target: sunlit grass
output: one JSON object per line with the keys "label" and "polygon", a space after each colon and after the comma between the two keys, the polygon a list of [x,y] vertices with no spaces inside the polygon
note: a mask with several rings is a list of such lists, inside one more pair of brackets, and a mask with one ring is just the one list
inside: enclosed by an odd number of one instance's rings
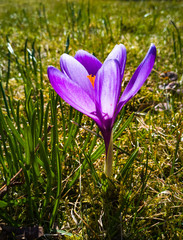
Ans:
{"label": "sunlit grass", "polygon": [[[0,3],[0,165],[0,224],[16,227],[38,225],[43,227],[46,234],[58,232],[68,239],[181,239],[183,219],[182,211],[183,193],[182,180],[183,138],[182,131],[183,127],[182,116],[183,76],[182,68],[183,32],[181,2],[158,2],[88,1],[62,2],[49,0],[41,4],[35,1],[31,4],[24,1],[5,2]],[[74,110],[56,95],[50,85],[47,76],[47,68],[49,64],[59,68],[60,55],[65,52],[73,56],[78,49],[83,49],[92,53],[103,62],[115,44],[123,43],[127,49],[127,62],[122,87],[122,91],[147,51],[151,42],[156,45],[158,54],[154,68],[146,83],[139,92],[127,105],[117,120],[114,135],[114,157],[113,176],[110,180],[103,175],[104,145],[97,127],[89,118]],[[166,85],[172,80],[160,74],[167,71],[177,72],[176,88],[166,90]],[[165,107],[160,109],[156,108],[159,103],[163,103]],[[51,239],[50,235],[46,235],[47,239]]]}

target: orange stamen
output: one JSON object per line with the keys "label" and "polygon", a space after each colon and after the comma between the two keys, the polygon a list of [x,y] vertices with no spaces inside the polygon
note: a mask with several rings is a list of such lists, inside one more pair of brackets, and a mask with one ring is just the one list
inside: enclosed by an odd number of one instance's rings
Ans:
{"label": "orange stamen", "polygon": [[95,76],[96,78],[95,74],[92,78],[92,74],[88,76],[87,76],[91,83],[94,89]]}

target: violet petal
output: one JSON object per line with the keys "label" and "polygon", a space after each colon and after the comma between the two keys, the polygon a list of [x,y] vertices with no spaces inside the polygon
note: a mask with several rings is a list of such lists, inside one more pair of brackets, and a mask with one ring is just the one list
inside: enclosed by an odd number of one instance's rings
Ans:
{"label": "violet petal", "polygon": [[60,59],[60,65],[61,69],[66,76],[67,76],[78,85],[93,99],[94,99],[94,91],[93,87],[91,83],[87,77],[89,74],[83,65],[80,63],[74,58],[73,57],[63,53]]}
{"label": "violet petal", "polygon": [[126,49],[124,45],[122,44],[118,44],[120,45],[116,45],[106,59],[104,63],[107,61],[111,59],[115,59],[118,60],[120,66],[121,76],[121,80],[122,80],[124,72],[126,61]]}
{"label": "violet petal", "polygon": [[86,92],[75,82],[74,82],[57,69],[52,66],[49,66],[47,71],[50,82],[54,89],[60,97],[74,108],[90,117],[95,120],[98,125],[100,126],[100,122],[98,118],[95,114],[96,114],[96,109],[95,104],[94,102]]}
{"label": "violet petal", "polygon": [[116,112],[115,117],[117,116],[117,115],[125,104],[126,103],[137,93],[144,83],[151,72],[152,68],[153,68],[156,56],[156,48],[154,44],[151,44],[151,45],[145,57],[141,63],[136,70],[127,86],[124,91],[119,101]]}
{"label": "violet petal", "polygon": [[94,88],[95,88],[95,94],[97,113],[101,114],[100,118],[103,123],[104,127],[109,128],[111,127],[110,124],[112,118],[119,98],[119,93],[121,89],[120,71],[119,62],[116,60],[110,60],[106,62],[102,65],[96,76]]}
{"label": "violet petal", "polygon": [[78,50],[75,55],[75,59],[78,61],[85,67],[89,74],[96,75],[96,74],[102,65],[102,63],[94,56],[86,51],[82,50]]}

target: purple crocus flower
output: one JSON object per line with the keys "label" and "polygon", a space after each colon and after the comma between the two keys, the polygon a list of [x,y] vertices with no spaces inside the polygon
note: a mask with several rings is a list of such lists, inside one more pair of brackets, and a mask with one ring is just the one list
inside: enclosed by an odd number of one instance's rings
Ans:
{"label": "purple crocus flower", "polygon": [[104,139],[106,151],[106,158],[104,166],[104,171],[107,176],[110,176],[112,172],[113,146],[112,129],[116,117],[126,103],[137,93],[148,77],[153,67],[156,56],[156,48],[154,44],[152,44],[144,59],[138,67],[132,77],[120,98],[122,80],[126,62],[126,50],[124,45],[120,44],[115,46],[104,62],[103,64],[93,55],[83,50],[78,50],[74,58],[64,53],[60,59],[60,63],[61,71],[52,66],[48,66],[48,76],[51,84],[59,96],[74,108],[92,118],[96,123],[100,129]]}

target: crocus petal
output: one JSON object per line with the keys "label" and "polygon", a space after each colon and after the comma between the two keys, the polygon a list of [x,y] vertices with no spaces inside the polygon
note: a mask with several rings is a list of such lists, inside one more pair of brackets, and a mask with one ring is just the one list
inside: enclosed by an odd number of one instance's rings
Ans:
{"label": "crocus petal", "polygon": [[78,85],[93,99],[94,97],[94,91],[93,87],[91,83],[87,77],[89,74],[83,65],[76,60],[76,59],[71,56],[70,56],[67,54],[63,54],[60,59],[60,65],[61,69],[66,76],[67,76]]}
{"label": "crocus petal", "polygon": [[104,63],[107,61],[111,59],[115,59],[118,60],[120,66],[121,76],[121,80],[122,80],[124,72],[126,61],[126,49],[124,45],[122,44],[118,44],[120,45],[116,45],[106,59]]}
{"label": "crocus petal", "polygon": [[96,113],[96,109],[94,101],[90,98],[90,97],[78,84],[74,82],[57,69],[51,66],[49,66],[47,71],[50,82],[54,89],[60,97],[74,108],[83,113],[87,115],[96,121],[99,126],[100,122],[95,114]]}
{"label": "crocus petal", "polygon": [[86,51],[82,50],[80,50],[76,52],[75,59],[77,59],[77,61],[78,61],[85,67],[89,74],[96,75],[96,74],[102,65],[102,63],[94,56]]}
{"label": "crocus petal", "polygon": [[151,45],[148,52],[143,60],[136,70],[127,86],[124,91],[119,101],[116,112],[115,116],[117,116],[117,115],[125,104],[126,103],[137,93],[144,83],[151,72],[152,69],[155,61],[156,55],[156,48],[154,44],[151,44]]}
{"label": "crocus petal", "polygon": [[121,89],[120,72],[119,62],[116,60],[110,60],[106,62],[105,62],[99,70],[96,76],[94,88],[95,88],[95,90],[96,106],[98,115],[100,112],[101,116],[98,117],[100,117],[102,122],[103,122],[104,128],[113,127],[109,125],[114,113],[119,97],[119,90]]}

